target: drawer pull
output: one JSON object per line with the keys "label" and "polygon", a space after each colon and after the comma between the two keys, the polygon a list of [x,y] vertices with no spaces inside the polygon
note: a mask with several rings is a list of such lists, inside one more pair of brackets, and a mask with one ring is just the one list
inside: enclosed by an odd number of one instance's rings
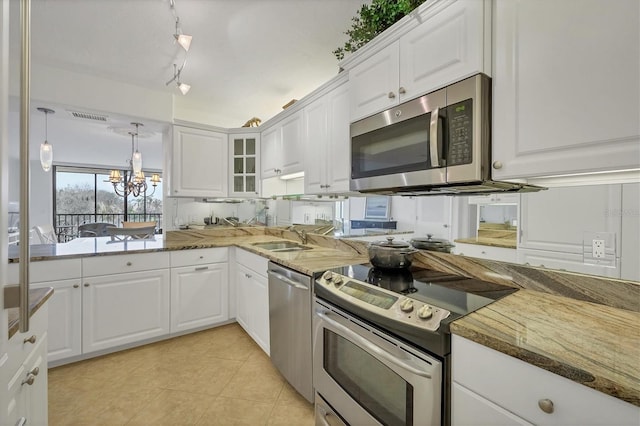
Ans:
{"label": "drawer pull", "polygon": [[127,266],[132,266],[132,263],[131,262],[127,262],[126,265]]}
{"label": "drawer pull", "polygon": [[74,283],[73,288],[79,288],[79,284],[75,284]]}
{"label": "drawer pull", "polygon": [[204,257],[203,256],[199,256],[199,259],[203,259]]}
{"label": "drawer pull", "polygon": [[37,367],[35,367],[27,374],[30,374],[34,376],[37,376],[39,373],[39,367],[35,366]]}
{"label": "drawer pull", "polygon": [[91,285],[89,283],[85,283],[84,286],[84,287],[88,287]]}
{"label": "drawer pull", "polygon": [[36,341],[36,335],[33,335],[28,338],[25,338],[23,342],[24,344],[29,343],[34,344]]}
{"label": "drawer pull", "polygon": [[548,414],[549,414],[553,413],[554,409],[554,405],[552,401],[549,399],[540,399],[538,402],[539,408],[544,412]]}
{"label": "drawer pull", "polygon": [[197,267],[196,266],[195,271],[207,270],[209,268],[206,266],[202,266],[204,267]]}
{"label": "drawer pull", "polygon": [[253,276],[249,274],[247,274],[245,272],[245,276],[246,278],[250,278]]}
{"label": "drawer pull", "polygon": [[15,426],[25,426],[27,423],[27,421],[25,417],[21,417],[16,423]]}
{"label": "drawer pull", "polygon": [[28,385],[33,385],[33,384],[35,381],[35,375],[32,374],[28,374],[26,378],[22,381],[21,385],[27,384]]}

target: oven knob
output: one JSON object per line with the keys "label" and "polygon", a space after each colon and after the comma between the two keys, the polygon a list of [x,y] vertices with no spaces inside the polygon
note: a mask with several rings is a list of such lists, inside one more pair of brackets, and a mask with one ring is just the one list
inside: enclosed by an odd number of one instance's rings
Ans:
{"label": "oven knob", "polygon": [[327,281],[331,281],[333,277],[333,273],[330,271],[326,271],[321,277]]}
{"label": "oven knob", "polygon": [[413,309],[413,301],[407,298],[404,298],[400,303],[400,309],[404,312],[411,312]]}
{"label": "oven knob", "polygon": [[338,275],[335,275],[335,277],[333,277],[333,281],[336,286],[337,286],[343,283],[343,281],[342,276]]}
{"label": "oven knob", "polygon": [[422,307],[418,309],[417,313],[419,318],[427,320],[433,316],[433,311],[431,307],[427,305],[423,305]]}

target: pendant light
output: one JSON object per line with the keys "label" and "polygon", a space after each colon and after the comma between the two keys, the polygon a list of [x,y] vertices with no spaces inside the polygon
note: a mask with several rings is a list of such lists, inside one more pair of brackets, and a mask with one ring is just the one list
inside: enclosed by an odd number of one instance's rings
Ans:
{"label": "pendant light", "polygon": [[52,165],[53,155],[53,149],[52,145],[48,141],[48,121],[47,117],[49,113],[53,114],[56,112],[51,109],[42,107],[38,107],[37,110],[43,112],[45,115],[45,138],[44,142],[40,146],[40,159],[42,168],[46,172],[50,171]]}
{"label": "pendant light", "polygon": [[[136,145],[135,150],[132,154],[132,164],[134,175],[139,176],[142,172],[142,156],[139,150],[139,127],[143,124],[135,122],[130,123],[136,127],[135,135],[136,137]],[[134,135],[132,134],[132,139]],[[132,141],[133,144],[133,139]]]}

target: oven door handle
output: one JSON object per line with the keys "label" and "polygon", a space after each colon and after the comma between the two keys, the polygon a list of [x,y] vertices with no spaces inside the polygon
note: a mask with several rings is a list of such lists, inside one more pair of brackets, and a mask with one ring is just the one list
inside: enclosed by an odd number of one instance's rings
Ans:
{"label": "oven door handle", "polygon": [[431,167],[440,167],[440,152],[439,129],[438,130],[439,122],[439,108],[435,108],[431,113],[430,124],[430,139],[429,137],[430,155]]}
{"label": "oven door handle", "polygon": [[368,351],[377,355],[389,362],[415,375],[431,379],[431,375],[424,371],[420,370],[409,364],[399,359],[392,354],[377,346],[340,323],[332,319],[328,316],[329,312],[321,312],[317,311],[316,315],[329,324],[348,336],[349,339],[357,343],[368,350]]}

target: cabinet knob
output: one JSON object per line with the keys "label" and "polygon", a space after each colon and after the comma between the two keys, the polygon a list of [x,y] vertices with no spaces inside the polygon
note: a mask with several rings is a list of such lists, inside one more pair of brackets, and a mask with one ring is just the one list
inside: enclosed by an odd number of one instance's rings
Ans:
{"label": "cabinet knob", "polygon": [[247,274],[245,272],[245,276],[246,278],[250,278],[253,276],[249,274]]}
{"label": "cabinet knob", "polygon": [[39,366],[38,368],[37,366],[33,368],[28,374],[35,376],[37,376],[39,373]]}
{"label": "cabinet knob", "polygon": [[406,89],[404,87],[400,87],[399,90],[399,94],[404,94],[406,93]]}
{"label": "cabinet knob", "polygon": [[199,259],[203,259],[204,257],[203,256],[199,256]]}
{"label": "cabinet knob", "polygon": [[79,288],[79,284],[75,284],[74,283],[73,288]]}
{"label": "cabinet knob", "polygon": [[132,266],[132,262],[128,262],[127,261],[126,266]]}
{"label": "cabinet knob", "polygon": [[178,193],[178,192],[177,188],[175,191],[174,189],[174,193]]}
{"label": "cabinet knob", "polygon": [[394,99],[396,96],[393,92],[389,92],[388,94],[388,98],[390,99]]}
{"label": "cabinet knob", "polygon": [[36,339],[36,335],[33,335],[28,338],[25,338],[23,341],[24,344],[28,343],[35,344],[37,337]]}
{"label": "cabinet knob", "polygon": [[554,405],[552,401],[549,399],[540,399],[538,402],[539,408],[544,412],[548,414],[549,414],[553,413],[554,409]]}
{"label": "cabinet knob", "polygon": [[84,286],[84,287],[88,287],[91,285],[89,283],[85,283]]}
{"label": "cabinet knob", "polygon": [[494,161],[492,165],[494,169],[501,169],[503,166],[502,162],[498,161]]}
{"label": "cabinet knob", "polygon": [[28,385],[33,385],[33,384],[35,381],[35,375],[32,374],[28,374],[26,378],[22,381],[21,385],[27,384]]}

